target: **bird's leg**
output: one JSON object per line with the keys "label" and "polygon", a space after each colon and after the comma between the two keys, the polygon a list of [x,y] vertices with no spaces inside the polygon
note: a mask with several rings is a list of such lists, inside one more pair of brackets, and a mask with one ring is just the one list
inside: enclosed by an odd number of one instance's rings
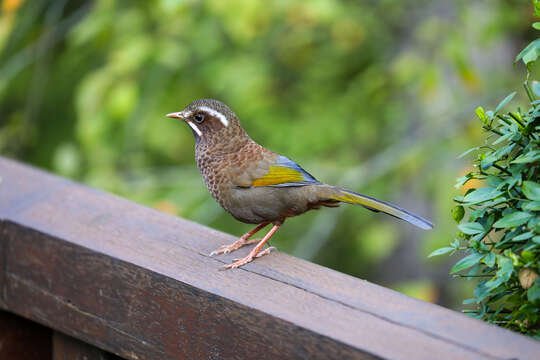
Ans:
{"label": "bird's leg", "polygon": [[267,225],[270,223],[266,222],[256,226],[256,227],[247,233],[243,235],[240,239],[229,245],[224,245],[219,249],[211,252],[208,256],[211,256],[223,254],[227,254],[240,248],[245,245],[255,243],[259,241],[258,239],[249,240],[250,236],[251,237]]}
{"label": "bird's leg", "polygon": [[237,268],[246,264],[250,262],[255,258],[260,257],[269,253],[273,248],[271,247],[261,251],[261,249],[264,245],[274,234],[279,228],[282,224],[275,224],[271,229],[259,243],[255,247],[247,256],[241,259],[238,259],[234,262],[223,267],[226,269]]}

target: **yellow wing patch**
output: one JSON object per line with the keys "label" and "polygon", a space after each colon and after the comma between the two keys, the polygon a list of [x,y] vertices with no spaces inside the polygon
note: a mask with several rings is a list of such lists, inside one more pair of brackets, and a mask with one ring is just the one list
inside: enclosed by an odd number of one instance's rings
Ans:
{"label": "yellow wing patch", "polygon": [[261,186],[279,185],[280,184],[289,183],[300,182],[305,180],[304,176],[301,172],[287,167],[277,166],[272,166],[269,168],[269,172],[262,177],[253,181],[252,186],[256,187]]}

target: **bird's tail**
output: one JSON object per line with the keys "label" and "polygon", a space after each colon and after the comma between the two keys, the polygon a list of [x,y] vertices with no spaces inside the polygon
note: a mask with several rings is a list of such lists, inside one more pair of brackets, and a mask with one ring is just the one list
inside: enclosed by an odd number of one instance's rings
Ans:
{"label": "bird's tail", "polygon": [[429,221],[419,216],[388,202],[376,199],[372,197],[336,187],[331,187],[330,195],[330,199],[347,203],[360,205],[370,210],[377,212],[382,212],[406,221],[422,229],[428,230],[433,228],[433,224]]}

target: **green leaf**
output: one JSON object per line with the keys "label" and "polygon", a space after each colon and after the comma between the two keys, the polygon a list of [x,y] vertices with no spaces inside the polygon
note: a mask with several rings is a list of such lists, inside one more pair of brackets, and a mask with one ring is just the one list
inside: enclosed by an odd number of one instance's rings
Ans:
{"label": "green leaf", "polygon": [[493,267],[495,264],[496,259],[496,255],[492,252],[491,252],[486,255],[486,256],[482,261],[489,267]]}
{"label": "green leaf", "polygon": [[489,175],[486,180],[488,184],[489,185],[494,188],[497,188],[503,181],[502,179],[497,176],[491,175]]}
{"label": "green leaf", "polygon": [[449,274],[453,274],[468,268],[480,262],[480,261],[484,256],[483,254],[475,253],[473,253],[462,259],[455,264],[452,268]]}
{"label": "green leaf", "polygon": [[507,255],[511,255],[511,257],[501,255],[497,255],[497,263],[499,267],[497,274],[498,277],[502,278],[505,282],[509,280],[513,270],[513,265],[514,261],[517,265],[518,260],[517,256],[508,249],[503,252]]}
{"label": "green leaf", "polygon": [[532,211],[540,211],[540,201],[534,201],[532,202],[528,202],[521,206],[523,210]]}
{"label": "green leaf", "polygon": [[466,195],[463,200],[465,202],[469,205],[471,205],[479,203],[496,198],[503,193],[494,188],[488,187],[484,187],[471,192]]}
{"label": "green leaf", "polygon": [[469,223],[465,223],[458,225],[458,228],[464,233],[470,235],[472,235],[484,232],[484,228],[483,227],[480,223],[475,222],[471,222]]}
{"label": "green leaf", "polygon": [[532,217],[528,222],[527,227],[530,229],[535,229],[539,234],[540,232],[540,217]]}
{"label": "green leaf", "polygon": [[462,158],[468,154],[473,151],[479,150],[481,148],[479,147],[474,147],[470,149],[469,149],[463,153],[458,156],[457,159],[458,159]]}
{"label": "green leaf", "polygon": [[471,179],[472,175],[470,173],[466,175],[456,179],[457,183],[456,182],[455,188],[459,188],[465,184],[465,183]]}
{"label": "green leaf", "polygon": [[525,263],[526,262],[530,262],[534,261],[535,257],[535,253],[534,252],[525,250],[526,251],[522,251],[521,256]]}
{"label": "green leaf", "polygon": [[538,49],[540,46],[540,39],[536,39],[527,45],[516,57],[514,63],[516,63],[521,59],[523,59],[523,61],[526,65],[531,62],[535,60],[536,60]]}
{"label": "green leaf", "polygon": [[428,259],[430,257],[442,255],[450,252],[456,250],[452,247],[442,247],[444,248],[440,248],[434,251],[428,255]]}
{"label": "green leaf", "polygon": [[514,135],[516,134],[512,132],[509,132],[501,136],[491,144],[496,145],[508,139]]}
{"label": "green leaf", "polygon": [[509,144],[511,145],[504,146],[495,151],[488,154],[487,155],[481,162],[481,167],[484,171],[485,170],[492,166],[493,162],[494,163],[504,156],[511,152],[512,149],[514,148],[515,144]]}
{"label": "green leaf", "polygon": [[534,233],[532,232],[526,232],[512,238],[512,241],[516,242],[519,241],[526,240],[533,237],[534,235]]}
{"label": "green leaf", "polygon": [[491,291],[492,290],[496,288],[504,282],[504,280],[503,279],[499,277],[496,277],[485,283],[486,288]]}
{"label": "green leaf", "polygon": [[532,286],[528,289],[527,293],[527,297],[530,302],[536,303],[540,302],[540,278],[537,278]]}
{"label": "green leaf", "polygon": [[536,182],[532,181],[523,181],[521,189],[523,193],[528,199],[533,200],[540,201],[540,184]]}
{"label": "green leaf", "polygon": [[474,295],[476,298],[477,303],[479,303],[485,299],[489,294],[491,289],[486,286],[487,281],[481,281],[477,286],[474,291]]}
{"label": "green leaf", "polygon": [[471,211],[469,218],[469,222],[474,222],[478,219],[483,217],[485,215],[486,211],[485,209],[479,209]]}
{"label": "green leaf", "polygon": [[495,113],[499,112],[499,110],[503,107],[509,102],[513,99],[512,98],[516,95],[516,92],[513,92],[504,98],[498,105],[495,110]]}
{"label": "green leaf", "polygon": [[523,224],[533,217],[533,215],[529,213],[517,211],[509,214],[504,217],[493,224],[493,227],[498,228],[504,228],[515,227]]}
{"label": "green leaf", "polygon": [[540,0],[532,0],[532,2],[534,6],[534,16],[539,17],[540,17]]}
{"label": "green leaf", "polygon": [[528,65],[528,64],[533,62],[536,61],[537,57],[538,57],[538,53],[536,49],[531,49],[526,53],[524,54],[522,59],[524,63]]}
{"label": "green leaf", "polygon": [[458,223],[463,219],[465,212],[463,206],[459,205],[456,205],[452,210],[452,215],[454,220]]}
{"label": "green leaf", "polygon": [[536,161],[540,159],[540,150],[534,150],[532,151],[527,152],[529,153],[523,154],[521,155],[512,161],[511,163],[520,164],[524,163],[528,163]]}
{"label": "green leaf", "polygon": [[531,82],[531,88],[534,94],[538,97],[540,97],[540,82],[535,80]]}
{"label": "green leaf", "polygon": [[536,22],[532,24],[532,27],[535,29],[540,30],[540,22]]}
{"label": "green leaf", "polygon": [[476,108],[475,112],[478,117],[483,123],[487,123],[487,120],[486,115],[483,108],[480,106],[477,108]]}

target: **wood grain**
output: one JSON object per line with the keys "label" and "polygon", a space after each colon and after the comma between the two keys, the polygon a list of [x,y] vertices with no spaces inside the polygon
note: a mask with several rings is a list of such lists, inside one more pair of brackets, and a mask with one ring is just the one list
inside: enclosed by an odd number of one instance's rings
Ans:
{"label": "wood grain", "polygon": [[41,325],[7,312],[0,311],[0,359],[26,360],[47,359],[51,359],[52,349],[52,331]]}
{"label": "wood grain", "polygon": [[93,346],[58,332],[53,333],[53,353],[52,360],[121,360],[121,358],[115,356]]}
{"label": "wood grain", "polygon": [[348,358],[437,359],[535,359],[540,352],[539,343],[519,335],[440,307],[413,299],[395,292],[278,252],[236,270],[218,271],[220,266],[248,250],[239,250],[240,254],[211,258],[206,255],[220,245],[232,242],[233,237],[185,220],[170,216],[99,191],[64,180],[0,157],[0,173],[4,180],[0,187],[0,229],[3,273],[0,277],[3,293],[1,304],[5,308],[128,359],[175,359],[194,358],[227,359]]}

